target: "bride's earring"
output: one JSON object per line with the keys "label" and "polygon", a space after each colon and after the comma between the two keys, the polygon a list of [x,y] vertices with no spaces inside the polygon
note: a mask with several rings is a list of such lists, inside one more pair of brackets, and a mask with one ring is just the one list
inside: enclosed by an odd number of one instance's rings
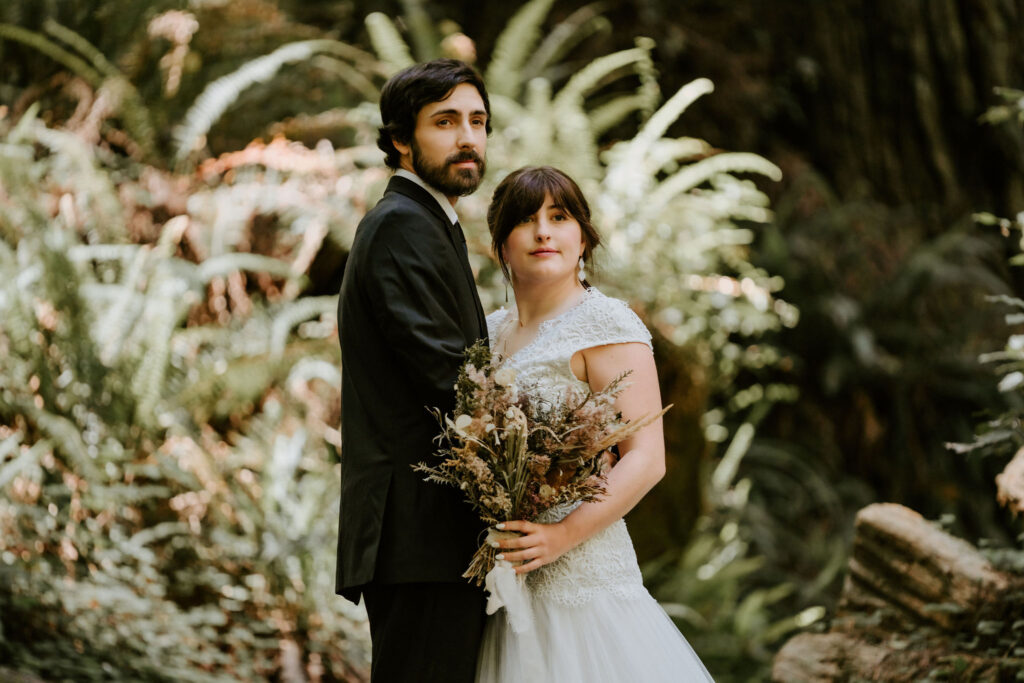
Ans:
{"label": "bride's earring", "polygon": [[578,272],[578,278],[580,282],[585,281],[585,262],[583,257],[581,256],[578,262],[579,267]]}

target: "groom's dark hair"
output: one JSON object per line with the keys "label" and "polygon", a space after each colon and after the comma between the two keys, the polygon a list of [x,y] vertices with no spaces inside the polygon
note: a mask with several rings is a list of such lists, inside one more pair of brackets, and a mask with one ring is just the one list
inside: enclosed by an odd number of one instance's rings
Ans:
{"label": "groom's dark hair", "polygon": [[412,141],[418,113],[426,105],[446,99],[454,88],[463,83],[469,83],[478,90],[487,113],[486,132],[490,135],[491,129],[489,99],[482,79],[478,72],[466,63],[455,59],[439,59],[409,67],[393,75],[385,84],[381,92],[380,107],[382,121],[377,142],[378,147],[386,154],[385,164],[393,169],[399,168],[401,155],[394,145],[393,139],[407,145]]}

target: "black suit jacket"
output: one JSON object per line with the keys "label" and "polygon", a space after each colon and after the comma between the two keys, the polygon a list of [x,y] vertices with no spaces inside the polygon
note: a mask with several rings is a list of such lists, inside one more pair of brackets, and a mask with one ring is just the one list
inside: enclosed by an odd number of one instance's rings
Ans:
{"label": "black suit jacket", "polygon": [[436,200],[415,182],[393,176],[381,201],[360,221],[345,267],[339,302],[339,329],[342,354],[342,485],[336,591],[355,602],[367,583],[459,582],[477,545],[482,526],[457,489],[423,481],[423,475],[412,470],[414,462],[433,462],[439,424],[426,408],[435,406],[447,413],[454,408],[454,382],[466,347],[487,336],[485,319],[460,231],[456,232]]}

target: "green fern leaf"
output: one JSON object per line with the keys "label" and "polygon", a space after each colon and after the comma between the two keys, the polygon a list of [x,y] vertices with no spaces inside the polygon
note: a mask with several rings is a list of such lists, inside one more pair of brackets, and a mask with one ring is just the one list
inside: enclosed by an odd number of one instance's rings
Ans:
{"label": "green fern leaf", "polygon": [[554,106],[555,110],[560,112],[565,110],[571,103],[575,106],[580,106],[585,96],[593,89],[601,84],[608,77],[618,71],[630,66],[650,60],[650,49],[647,45],[617,52],[597,58],[573,76],[559,92],[555,99]]}
{"label": "green fern leaf", "polygon": [[408,46],[402,38],[398,30],[388,16],[379,12],[375,12],[368,15],[365,20],[371,43],[376,53],[384,63],[389,76],[398,71],[414,64],[415,60],[411,56]]}
{"label": "green fern leaf", "polygon": [[55,60],[85,80],[94,87],[99,88],[103,81],[102,75],[81,58],[69,52],[51,40],[40,34],[14,25],[0,23],[0,39],[11,39],[22,43],[31,47]]}
{"label": "green fern leaf", "polygon": [[266,272],[275,277],[290,277],[295,275],[291,264],[276,258],[250,253],[233,252],[209,258],[202,262],[196,270],[196,279],[198,283],[205,286],[211,280],[216,277],[222,277],[241,270]]}
{"label": "green fern leaf", "polygon": [[497,39],[493,54],[485,76],[488,92],[516,99],[519,95],[522,83],[523,64],[532,53],[540,35],[540,28],[555,0],[532,0],[516,12],[506,28]]}
{"label": "green fern leaf", "polygon": [[618,96],[590,112],[590,124],[595,137],[599,137],[613,127],[623,121],[626,117],[635,112],[644,110],[648,105],[648,96],[644,94]]}
{"label": "green fern leaf", "polygon": [[279,357],[284,351],[289,333],[294,326],[303,321],[326,314],[333,314],[338,306],[337,296],[321,296],[319,297],[305,297],[292,303],[275,316],[271,327],[270,342],[270,352],[272,357]]}
{"label": "green fern leaf", "polygon": [[415,53],[419,62],[429,61],[440,57],[439,40],[430,16],[425,10],[423,0],[401,0],[405,22],[408,27]]}
{"label": "green fern leaf", "polygon": [[709,79],[699,78],[685,85],[654,114],[630,143],[634,154],[641,156],[647,155],[648,147],[665,134],[668,129],[691,104],[702,95],[710,93],[714,90],[714,85]]}
{"label": "green fern leaf", "polygon": [[550,155],[553,148],[554,127],[553,129],[554,118],[551,113],[552,98],[551,85],[545,78],[535,78],[528,83],[526,97],[526,106],[529,117],[521,119],[530,121],[530,129],[528,134],[524,136],[524,153],[527,159],[535,160],[539,163]]}
{"label": "green fern leaf", "polygon": [[779,167],[758,155],[750,153],[722,153],[686,166],[659,184],[649,196],[647,202],[652,211],[656,211],[663,207],[677,195],[693,188],[719,174],[743,172],[760,174],[777,181],[783,176]]}
{"label": "green fern leaf", "polygon": [[102,52],[77,33],[65,27],[49,17],[43,24],[44,32],[62,41],[76,50],[90,61],[95,68],[107,78],[124,76],[105,56]]}
{"label": "green fern leaf", "polygon": [[522,80],[528,82],[534,77],[540,76],[547,67],[558,62],[576,46],[595,34],[609,32],[611,28],[611,22],[601,14],[609,5],[605,2],[595,2],[578,9],[552,29],[543,39],[522,70]]}
{"label": "green fern leaf", "polygon": [[265,82],[272,78],[284,65],[308,59],[318,52],[336,52],[338,45],[337,41],[325,40],[310,40],[287,44],[264,56],[250,61],[235,71],[216,80],[208,85],[186,113],[183,123],[175,132],[175,159],[180,162],[202,145],[206,135],[212,127],[245,90],[256,83]]}

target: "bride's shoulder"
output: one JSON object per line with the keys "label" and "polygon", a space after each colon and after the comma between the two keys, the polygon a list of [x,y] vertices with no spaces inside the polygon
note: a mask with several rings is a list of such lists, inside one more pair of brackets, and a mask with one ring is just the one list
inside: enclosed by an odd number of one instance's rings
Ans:
{"label": "bride's shoulder", "polygon": [[580,327],[601,338],[604,344],[632,342],[641,342],[651,347],[651,334],[640,318],[625,301],[604,294],[592,286],[588,291],[586,298],[578,308],[576,318]]}

